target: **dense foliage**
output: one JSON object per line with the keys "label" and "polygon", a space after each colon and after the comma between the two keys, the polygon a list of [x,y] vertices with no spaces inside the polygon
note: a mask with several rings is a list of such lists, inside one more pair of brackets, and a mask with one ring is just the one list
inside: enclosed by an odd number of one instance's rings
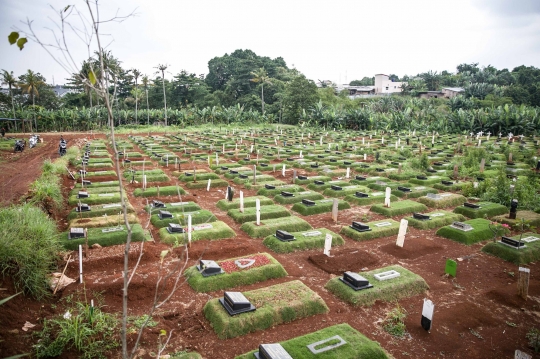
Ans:
{"label": "dense foliage", "polygon": [[[391,131],[423,129],[432,131],[465,133],[481,131],[495,133],[531,134],[539,131],[538,107],[540,103],[540,68],[520,66],[511,71],[490,66],[480,68],[477,63],[457,65],[457,73],[429,71],[413,76],[389,75],[393,81],[404,81],[403,91],[400,95],[351,99],[346,91],[337,92],[331,81],[319,81],[319,87],[297,70],[288,68],[284,59],[259,56],[250,50],[238,50],[209,60],[207,75],[197,75],[184,70],[167,80],[165,71],[158,71],[153,79],[134,69],[122,69],[122,62],[109,52],[104,53],[105,73],[97,71],[96,58],[90,58],[82,64],[80,72],[71,76],[68,83],[73,92],[58,98],[41,74],[29,71],[18,78],[3,69],[2,82],[12,90],[0,96],[0,117],[28,119],[27,126],[38,126],[38,130],[80,130],[97,129],[105,126],[107,117],[103,102],[87,84],[89,75],[107,79],[116,125],[162,123],[178,125],[265,123],[301,124],[330,128]],[[464,95],[449,99],[420,99],[415,96],[421,91],[438,90],[444,87],[461,87],[465,89]],[[350,85],[373,85],[374,77],[365,77],[361,80],[353,80]]]}

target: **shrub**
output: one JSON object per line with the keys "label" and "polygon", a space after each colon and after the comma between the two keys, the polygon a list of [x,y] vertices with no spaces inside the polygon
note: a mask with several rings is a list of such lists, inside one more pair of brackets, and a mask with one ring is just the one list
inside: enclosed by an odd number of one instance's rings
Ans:
{"label": "shrub", "polygon": [[383,329],[388,333],[395,337],[402,338],[406,333],[406,327],[404,321],[407,315],[406,310],[402,307],[401,307],[398,302],[397,306],[387,313],[386,317],[382,324]]}
{"label": "shrub", "polygon": [[57,235],[56,224],[47,215],[37,208],[27,204],[22,206],[16,206],[0,209],[0,269],[3,275],[12,276],[16,289],[21,290],[37,299],[41,299],[50,295],[47,275],[56,268],[57,256],[61,249]]}

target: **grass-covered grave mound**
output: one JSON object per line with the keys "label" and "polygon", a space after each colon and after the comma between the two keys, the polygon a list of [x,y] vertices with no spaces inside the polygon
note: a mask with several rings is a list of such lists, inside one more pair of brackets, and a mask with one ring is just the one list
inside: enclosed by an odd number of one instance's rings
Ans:
{"label": "grass-covered grave mound", "polygon": [[[90,246],[97,243],[102,246],[106,246],[117,245],[126,243],[127,237],[127,227],[123,224],[110,227],[101,227],[89,228],[87,229],[88,237],[88,245]],[[80,238],[68,239],[69,232],[65,232],[60,234],[59,240],[61,245],[68,250],[77,250],[79,245],[84,245],[86,242],[85,238]],[[131,225],[132,233],[132,241],[143,241],[147,239],[147,235],[146,233],[140,224],[136,223]]]}
{"label": "grass-covered grave mound", "polygon": [[404,215],[414,213],[420,213],[426,211],[427,207],[423,204],[416,202],[412,200],[402,200],[404,201],[390,202],[390,208],[384,206],[384,204],[375,204],[369,209],[373,212],[381,214],[388,217],[392,217],[400,215]]}
{"label": "grass-covered grave mound", "polygon": [[324,199],[323,195],[317,192],[309,191],[305,191],[303,192],[294,192],[296,193],[290,192],[294,195],[290,196],[284,196],[281,194],[276,195],[274,198],[274,202],[281,204],[292,204],[300,202],[304,199],[311,200],[319,200]]}
{"label": "grass-covered grave mound", "polygon": [[[236,233],[224,222],[220,221],[216,221],[211,223],[205,223],[192,226],[191,241],[203,240],[216,240],[232,238],[236,236]],[[188,233],[170,233],[165,226],[164,228],[159,229],[159,236],[162,242],[169,244],[182,244],[188,242]],[[183,229],[187,231],[187,226]]]}
{"label": "grass-covered grave mound", "polygon": [[[366,278],[373,287],[371,288],[356,291],[340,280],[340,277],[336,277],[327,282],[325,288],[342,300],[356,306],[371,306],[377,301],[394,302],[401,299],[421,294],[428,290],[429,286],[422,277],[398,265],[394,265],[366,272],[359,273],[362,277]],[[397,277],[380,281],[374,275],[392,270],[400,274]]]}
{"label": "grass-covered grave mound", "polygon": [[493,238],[493,233],[489,227],[490,221],[480,218],[469,220],[462,222],[463,223],[469,225],[473,228],[469,231],[464,231],[451,225],[446,226],[439,229],[436,233],[436,235],[458,242],[468,245],[470,245],[487,240]]}
{"label": "grass-covered grave mound", "polygon": [[421,219],[417,219],[412,216],[406,218],[411,226],[415,228],[424,230],[438,228],[444,226],[449,225],[456,221],[464,221],[465,217],[461,215],[451,212],[443,210],[438,210],[426,213],[421,213],[430,217],[430,219],[426,220]]}
{"label": "grass-covered grave mound", "polygon": [[299,280],[292,281],[254,290],[243,292],[244,296],[256,307],[256,311],[230,316],[217,298],[209,300],[203,309],[205,316],[210,322],[219,339],[232,338],[260,330],[264,330],[279,324],[291,322],[295,320],[318,314],[328,313],[329,309],[322,298]]}
{"label": "grass-covered grave mound", "polygon": [[307,221],[295,216],[289,216],[291,217],[286,217],[261,221],[260,225],[257,225],[256,222],[249,222],[242,224],[240,229],[247,233],[251,238],[264,238],[274,233],[278,230],[283,230],[289,232],[295,232],[304,231],[312,229],[311,225]]}
{"label": "grass-covered grave mound", "polygon": [[[243,201],[244,203],[244,208],[256,207],[256,200],[259,199],[261,206],[269,205],[273,205],[275,203],[267,197],[263,196],[254,196],[250,197],[244,197]],[[240,209],[240,199],[239,197],[229,201],[226,199],[219,200],[216,204],[217,207],[222,210],[227,211],[231,209]]]}
{"label": "grass-covered grave mound", "polygon": [[[536,233],[525,233],[521,236],[521,240],[526,246],[518,249],[502,243],[498,241],[496,242],[491,242],[485,245],[482,249],[483,252],[487,253],[500,258],[506,261],[519,265],[526,264],[540,260],[540,235]],[[515,240],[520,240],[520,235],[510,237]]]}
{"label": "grass-covered grave mound", "polygon": [[[195,266],[188,268],[184,273],[188,280],[189,285],[197,292],[207,292],[224,289],[232,288],[243,285],[248,285],[270,279],[283,277],[287,276],[287,273],[280,263],[268,253],[259,253],[251,255],[245,255],[240,257],[224,260],[216,261],[224,273],[205,277]],[[245,267],[245,263],[250,263],[253,259],[253,264],[249,266]]]}
{"label": "grass-covered grave mound", "polygon": [[461,214],[468,218],[474,219],[477,218],[483,218],[486,216],[489,218],[496,216],[505,214],[509,212],[509,209],[505,206],[497,203],[487,202],[479,202],[474,204],[480,207],[478,208],[471,208],[464,205],[456,207],[453,212],[456,213]]}
{"label": "grass-covered grave mound", "polygon": [[186,226],[188,222],[188,216],[191,216],[192,225],[198,225],[198,224],[214,222],[217,220],[213,213],[207,210],[201,210],[203,209],[190,212],[170,212],[173,217],[171,218],[162,218],[159,213],[153,214],[151,216],[151,222],[155,227],[160,228],[167,227],[169,223],[175,223],[180,224]]}
{"label": "grass-covered grave mound", "polygon": [[[119,213],[122,209],[121,203],[111,203],[107,204],[94,205],[89,206],[89,211],[85,210],[79,211],[78,209],[78,205],[70,212],[67,218],[68,220],[72,220],[78,218],[87,218],[100,217],[106,215],[115,215]],[[127,213],[133,213],[134,209],[130,203],[126,203]],[[86,203],[83,198],[80,203]]]}
{"label": "grass-covered grave mound", "polygon": [[[355,194],[347,195],[344,200],[352,204],[360,205],[360,206],[373,204],[378,203],[384,203],[385,197],[385,192],[377,191],[375,192],[369,192],[363,193],[360,197]],[[391,203],[398,201],[398,197],[391,195],[390,198]],[[362,195],[368,195],[366,197]]]}
{"label": "grass-covered grave mound", "polygon": [[426,196],[418,198],[418,202],[422,203],[431,208],[443,208],[459,206],[463,205],[467,201],[465,197],[459,194],[447,193],[443,193],[435,196],[434,197]]}
{"label": "grass-covered grave mound", "polygon": [[[176,186],[157,186],[155,187],[147,187],[146,189],[138,188],[132,193],[136,197],[147,197],[164,196],[168,196],[183,195],[187,193],[182,187]],[[159,196],[158,194],[159,191]]]}
{"label": "grass-covered grave mound", "polygon": [[294,192],[300,192],[305,191],[305,188],[301,186],[297,185],[290,184],[288,185],[270,185],[270,187],[276,187],[274,188],[267,188],[266,183],[265,187],[262,188],[257,191],[257,195],[273,198],[277,195],[278,195],[283,191],[296,193]]}
{"label": "grass-covered grave mound", "polygon": [[[322,329],[318,331],[284,341],[279,343],[293,359],[308,359],[315,358],[328,359],[332,358],[343,359],[384,359],[391,358],[381,346],[376,342],[369,339],[361,333],[346,323],[342,323]],[[327,351],[314,355],[307,346],[336,336],[341,337],[345,343]],[[254,358],[254,354],[258,349],[236,357],[235,359],[250,359]],[[336,344],[333,340],[315,347],[315,349],[320,349],[329,345]]]}
{"label": "grass-covered grave mound", "polygon": [[288,253],[305,250],[320,248],[324,248],[326,234],[330,234],[332,237],[332,247],[343,245],[344,241],[341,236],[325,228],[320,228],[311,230],[299,232],[294,232],[290,233],[296,238],[292,241],[281,241],[273,234],[266,237],[263,241],[264,245],[276,253]]}
{"label": "grass-covered grave mound", "polygon": [[350,226],[343,226],[340,232],[342,234],[357,241],[363,241],[378,238],[385,237],[398,234],[400,223],[394,220],[389,219],[382,220],[364,223],[366,225],[368,225],[371,230],[367,231],[358,231]]}
{"label": "grass-covered grave mound", "polygon": [[[291,214],[285,207],[278,205],[268,205],[262,206],[261,204],[260,211],[260,220],[273,219],[292,216]],[[230,209],[227,213],[234,221],[240,224],[256,220],[256,207],[249,207],[244,209],[243,213],[238,209]]]}
{"label": "grass-covered grave mound", "polygon": [[[295,203],[291,209],[296,212],[302,215],[306,216],[318,214],[331,212],[333,207],[333,198],[328,198],[330,199],[315,200],[313,205],[307,205],[301,202]],[[351,208],[349,203],[342,200],[338,200],[338,210],[343,210]]]}

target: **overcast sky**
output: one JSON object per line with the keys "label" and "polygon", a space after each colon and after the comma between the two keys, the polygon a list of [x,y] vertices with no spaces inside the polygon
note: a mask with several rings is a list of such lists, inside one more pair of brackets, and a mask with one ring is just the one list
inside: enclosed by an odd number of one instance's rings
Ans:
{"label": "overcast sky", "polygon": [[[260,56],[283,57],[289,67],[294,67],[313,80],[326,79],[342,83],[378,73],[412,75],[430,70],[455,72],[457,64],[476,62],[483,66],[512,69],[520,65],[540,67],[540,0],[379,0],[375,1],[359,0],[286,0],[262,1],[250,0],[105,0],[101,6],[102,20],[116,13],[125,14],[135,10],[137,15],[121,23],[107,23],[102,26],[102,32],[111,35],[103,37],[113,55],[121,60],[124,68],[136,68],[153,77],[157,64],[170,64],[168,78],[183,69],[198,74],[207,74],[209,59],[239,49],[250,49]],[[56,14],[48,4],[59,10],[72,3],[85,11],[83,0],[0,0],[0,43],[0,69],[12,71],[18,76],[30,69],[43,74],[49,83],[63,84],[69,74],[35,43],[28,43],[22,52],[8,43],[7,36],[15,27],[27,29],[21,21],[30,19],[37,34],[51,41],[49,29],[55,27]],[[73,36],[69,36],[72,55],[78,64],[87,58],[87,49]],[[80,23],[73,18],[73,24]]]}

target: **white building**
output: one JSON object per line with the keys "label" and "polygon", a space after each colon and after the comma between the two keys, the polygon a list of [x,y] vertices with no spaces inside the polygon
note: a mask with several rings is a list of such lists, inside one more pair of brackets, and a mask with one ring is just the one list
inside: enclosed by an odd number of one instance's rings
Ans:
{"label": "white building", "polygon": [[402,90],[402,86],[405,82],[394,82],[390,80],[388,75],[382,74],[375,74],[375,94],[383,94],[400,93]]}

